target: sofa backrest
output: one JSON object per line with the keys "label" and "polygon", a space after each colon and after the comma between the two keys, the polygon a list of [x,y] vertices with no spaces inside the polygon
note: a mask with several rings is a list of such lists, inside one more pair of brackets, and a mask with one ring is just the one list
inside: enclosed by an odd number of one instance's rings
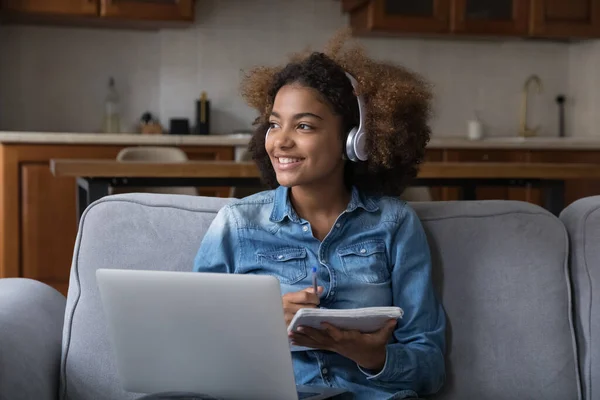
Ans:
{"label": "sofa backrest", "polygon": [[529,203],[502,201],[482,201],[484,202],[418,203],[414,206],[427,232],[434,263],[434,279],[448,316],[447,378],[444,387],[435,399],[516,399],[521,398],[544,399],[574,399],[580,396],[572,320],[570,286],[568,275],[568,241],[565,228],[558,219],[546,211]]}
{"label": "sofa backrest", "polygon": [[[568,252],[565,229],[558,219],[541,209],[525,203],[487,201],[489,202],[415,203],[414,207],[421,219],[427,232],[434,262],[434,282],[448,315],[447,381],[436,399],[505,398],[578,399],[578,381],[571,318],[569,283],[566,269]],[[149,194],[128,194],[107,197],[92,205],[83,216],[74,253],[65,319],[61,373],[61,399],[77,400],[105,398],[116,399],[133,399],[140,395],[123,392],[118,379],[95,278],[97,268],[119,268],[190,271],[203,235],[216,213],[229,199]]]}
{"label": "sofa backrest", "polygon": [[76,400],[108,399],[115,400],[136,398],[141,396],[125,392],[121,387],[109,339],[94,272],[100,268],[191,271],[195,255],[204,234],[220,208],[231,199],[226,199],[160,194],[140,194],[111,195],[90,206],[82,217],[75,246],[66,306],[61,367],[61,399]]}
{"label": "sofa backrest", "polygon": [[600,249],[600,196],[594,196],[578,200],[571,204],[561,213],[560,217],[568,230],[571,244],[571,262],[570,271],[573,284],[575,319],[575,329],[578,343],[579,363],[584,399],[588,400],[600,398]]}

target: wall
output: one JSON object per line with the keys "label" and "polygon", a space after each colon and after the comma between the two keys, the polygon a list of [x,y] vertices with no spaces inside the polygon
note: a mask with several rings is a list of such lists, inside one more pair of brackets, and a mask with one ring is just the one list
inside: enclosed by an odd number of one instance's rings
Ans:
{"label": "wall", "polygon": [[[213,129],[215,133],[227,133],[237,129],[249,129],[254,115],[237,94],[241,71],[255,65],[284,62],[286,54],[310,46],[318,51],[337,29],[347,25],[346,16],[341,14],[339,2],[332,0],[281,1],[277,0],[204,0],[197,3],[197,23],[188,29],[151,32],[92,30],[70,28],[0,27],[0,43],[4,47],[0,69],[0,129],[91,131],[99,129],[106,81],[110,73],[115,76],[123,97],[125,118],[131,124],[147,109],[158,113],[166,125],[171,117],[194,117],[194,101],[206,90],[213,103]],[[541,96],[532,95],[530,125],[542,125],[541,135],[557,135],[557,109],[554,99],[558,93],[569,93],[569,67],[577,55],[568,44],[530,41],[512,41],[506,42],[379,38],[361,40],[372,56],[401,63],[420,72],[435,85],[435,116],[432,124],[435,136],[456,136],[465,134],[466,121],[478,108],[490,135],[516,135],[523,82],[533,72],[543,80],[545,90]],[[584,134],[578,130],[590,129],[590,124],[578,123],[576,134]]]}
{"label": "wall", "polygon": [[96,132],[101,129],[104,98],[107,90],[109,77],[114,76],[123,100],[123,113],[125,121],[135,121],[147,108],[157,110],[159,106],[160,56],[159,33],[128,31],[56,28],[50,27],[5,26],[0,29],[1,58],[0,63],[0,129],[12,130]]}
{"label": "wall", "polygon": [[600,135],[600,41],[587,41],[571,45],[569,53],[569,85],[571,97],[567,101],[567,126],[571,134],[579,136],[591,136]]}

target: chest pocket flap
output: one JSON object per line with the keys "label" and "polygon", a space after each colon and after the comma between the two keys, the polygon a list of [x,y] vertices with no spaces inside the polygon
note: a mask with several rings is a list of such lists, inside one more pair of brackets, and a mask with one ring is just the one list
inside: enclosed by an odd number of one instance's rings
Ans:
{"label": "chest pocket flap", "polygon": [[385,253],[385,245],[383,241],[375,240],[371,240],[343,247],[338,250],[338,254],[342,256],[352,255],[364,257],[370,256],[376,253]]}
{"label": "chest pocket flap", "polygon": [[344,272],[352,279],[362,282],[369,283],[380,283],[387,282],[390,278],[386,254],[385,253],[386,249],[384,241],[379,240],[368,240],[339,248],[338,252]]}
{"label": "chest pocket flap", "polygon": [[272,275],[278,278],[282,284],[292,284],[298,282],[307,277],[307,251],[303,248],[282,248],[277,250],[267,251],[261,251],[257,252],[257,263],[259,267],[254,273],[262,273]]}

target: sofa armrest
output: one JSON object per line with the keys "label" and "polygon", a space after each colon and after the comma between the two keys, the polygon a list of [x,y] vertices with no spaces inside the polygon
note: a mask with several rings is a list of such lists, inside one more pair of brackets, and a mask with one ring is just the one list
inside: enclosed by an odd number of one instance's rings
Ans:
{"label": "sofa armrest", "polygon": [[23,399],[56,400],[58,395],[62,332],[66,298],[54,289],[38,281],[20,278],[0,278],[0,400],[18,400]]}

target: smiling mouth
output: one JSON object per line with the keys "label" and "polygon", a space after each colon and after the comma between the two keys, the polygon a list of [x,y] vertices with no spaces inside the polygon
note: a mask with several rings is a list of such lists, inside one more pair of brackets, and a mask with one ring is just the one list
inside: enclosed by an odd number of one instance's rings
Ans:
{"label": "smiling mouth", "polygon": [[276,157],[277,163],[277,167],[282,170],[289,169],[293,168],[301,164],[304,159],[302,158],[280,157]]}
{"label": "smiling mouth", "polygon": [[297,163],[303,160],[304,159],[298,158],[281,157],[277,158],[277,159],[280,164],[290,164]]}

